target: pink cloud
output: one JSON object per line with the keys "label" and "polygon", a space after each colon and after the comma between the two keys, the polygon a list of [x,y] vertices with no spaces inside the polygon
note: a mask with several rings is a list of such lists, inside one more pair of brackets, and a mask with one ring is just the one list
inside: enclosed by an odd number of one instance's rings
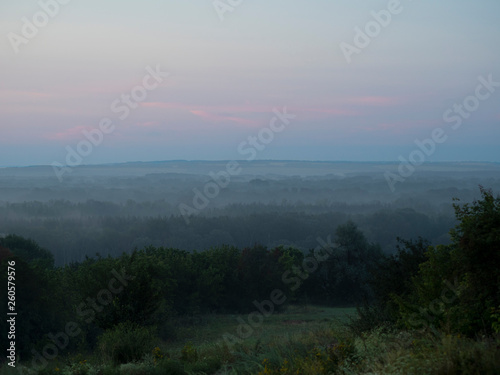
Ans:
{"label": "pink cloud", "polygon": [[[174,109],[187,111],[190,113],[211,122],[232,122],[243,125],[262,125],[265,117],[262,117],[262,121],[253,120],[249,118],[250,116],[261,115],[274,116],[273,111],[273,106],[259,104],[257,105],[248,104],[244,105],[224,105],[216,106],[196,105],[168,102],[145,102],[140,105],[147,108]],[[334,117],[351,116],[359,114],[355,111],[342,108],[316,107],[301,107],[287,106],[288,112],[300,114],[301,120],[314,120]],[[282,110],[281,106],[275,108]]]}
{"label": "pink cloud", "polygon": [[202,110],[190,110],[189,112],[208,121],[213,122],[233,122],[238,124],[247,125],[255,125],[260,124],[256,121],[247,119],[246,118],[228,115],[217,114]]}
{"label": "pink cloud", "polygon": [[230,106],[226,105],[208,105],[190,104],[171,102],[143,102],[140,106],[150,108],[175,109],[182,109],[186,110],[190,112],[194,110],[197,111],[201,110],[202,111],[223,113],[226,112],[232,113],[236,112],[259,113],[268,113],[273,110],[269,106],[259,105],[234,105]]}

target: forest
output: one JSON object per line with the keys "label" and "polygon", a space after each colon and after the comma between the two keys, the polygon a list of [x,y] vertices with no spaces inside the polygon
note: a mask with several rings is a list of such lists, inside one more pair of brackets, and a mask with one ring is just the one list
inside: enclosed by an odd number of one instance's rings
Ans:
{"label": "forest", "polygon": [[215,246],[228,245],[240,248],[261,244],[269,248],[284,245],[307,251],[317,245],[317,237],[332,236],[337,226],[353,220],[369,241],[380,245],[384,254],[396,251],[397,237],[408,239],[424,237],[432,244],[449,243],[448,230],[455,222],[451,198],[459,198],[468,203],[478,197],[477,185],[487,186],[495,191],[500,190],[500,165],[493,163],[434,163],[423,166],[393,193],[384,178],[385,171],[396,171],[398,166],[394,163],[290,162],[258,161],[246,165],[241,174],[232,178],[229,184],[196,215],[182,215],[181,205],[192,206],[193,190],[202,191],[213,175],[226,168],[224,162],[166,162],[87,166],[78,167],[60,183],[50,167],[0,168],[0,234],[17,234],[34,240],[52,253],[58,266],[81,261],[96,254],[117,256],[149,245],[201,251]]}
{"label": "forest", "polygon": [[[408,182],[407,193],[394,194],[383,190],[376,172],[362,178],[356,174],[340,178],[307,176],[291,178],[285,175],[250,175],[228,187],[227,195],[247,195],[248,201],[215,204],[187,221],[177,212],[178,198],[159,200],[134,200],[129,196],[107,201],[90,199],[98,191],[113,189],[110,175],[99,182],[93,179],[81,200],[67,198],[81,187],[71,184],[47,186],[43,192],[22,177],[4,180],[2,190],[20,195],[40,194],[37,200],[20,201],[12,196],[0,204],[0,261],[2,270],[3,314],[1,343],[13,356],[4,356],[0,374],[355,374],[363,373],[496,374],[500,368],[500,195],[496,194],[498,179],[483,171],[479,179],[463,170],[460,189],[452,188],[457,182],[449,177],[437,178],[430,172]],[[339,193],[353,183],[377,196],[358,201],[355,191],[349,200]],[[291,195],[280,203],[265,198],[286,190]],[[151,187],[142,180],[136,188],[144,194]],[[204,181],[198,174],[186,186],[194,186]],[[476,181],[490,182],[494,188],[472,185]],[[62,189],[58,200],[51,196],[55,187]]]}

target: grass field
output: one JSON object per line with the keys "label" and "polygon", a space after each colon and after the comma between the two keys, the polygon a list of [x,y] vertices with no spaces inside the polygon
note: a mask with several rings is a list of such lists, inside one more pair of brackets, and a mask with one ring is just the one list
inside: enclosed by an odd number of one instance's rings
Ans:
{"label": "grass field", "polygon": [[[168,374],[178,375],[197,374],[256,374],[260,375],[281,374],[431,374],[498,374],[500,369],[500,339],[484,338],[475,340],[458,336],[388,329],[377,329],[357,336],[347,328],[346,323],[357,314],[355,308],[341,308],[302,306],[290,306],[285,312],[272,314],[261,321],[254,316],[256,324],[240,338],[237,331],[249,321],[249,315],[206,315],[173,320],[169,326],[171,339],[163,340],[147,336],[143,346],[139,335],[112,340],[110,349],[100,348],[93,353],[59,356],[45,368],[40,370],[2,367],[1,374],[127,375]],[[140,360],[120,364],[112,361],[114,353],[129,350],[142,350]],[[223,338],[229,335],[239,339],[233,345]]]}
{"label": "grass field", "polygon": [[[356,308],[341,308],[306,306],[292,306],[282,313],[274,313],[264,319],[262,323],[255,326],[251,335],[243,341],[249,345],[258,342],[267,342],[283,335],[289,335],[321,329],[328,329],[336,325],[341,326],[348,321],[348,318],[356,315]],[[198,346],[215,343],[219,340],[223,342],[222,338],[225,333],[237,336],[237,329],[241,324],[238,317],[248,324],[248,314],[242,315],[210,315],[197,318],[188,318],[180,319],[176,334],[176,339],[168,343],[169,350],[181,349],[186,341]]]}

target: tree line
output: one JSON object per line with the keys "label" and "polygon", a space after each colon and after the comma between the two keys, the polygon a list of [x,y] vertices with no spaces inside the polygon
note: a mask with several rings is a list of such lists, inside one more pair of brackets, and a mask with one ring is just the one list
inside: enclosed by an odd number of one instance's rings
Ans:
{"label": "tree line", "polygon": [[0,227],[4,233],[13,233],[36,240],[42,246],[51,250],[54,255],[56,264],[61,265],[84,260],[86,256],[104,255],[119,256],[125,251],[129,252],[136,248],[141,249],[147,246],[177,248],[191,251],[226,245],[242,248],[258,243],[270,248],[285,244],[303,250],[316,247],[316,238],[330,236],[335,228],[350,220],[356,223],[370,241],[379,244],[384,252],[393,252],[397,244],[396,237],[408,238],[425,237],[433,244],[444,243],[448,240],[448,230],[455,222],[452,214],[423,213],[409,208],[393,208],[370,204],[322,206],[310,205],[266,205],[260,204],[232,205],[223,209],[207,210],[206,214],[192,217],[188,226],[181,216],[159,214],[166,203],[156,202],[129,202],[123,205],[109,202],[89,201],[80,204],[64,201],[11,203],[0,205]]}
{"label": "tree line", "polygon": [[[381,257],[380,246],[369,243],[354,223],[348,222],[337,227],[334,245],[331,239],[317,246],[323,250],[323,256],[318,262],[315,249],[305,252],[292,247],[282,246],[270,248],[260,245],[239,249],[233,246],[218,246],[200,252],[150,246],[114,257],[88,257],[83,261],[55,267],[53,254],[33,241],[17,235],[9,235],[0,239],[2,268],[9,259],[16,262],[18,328],[17,337],[20,353],[30,357],[33,349],[40,353],[56,332],[64,332],[68,322],[75,323],[80,335],[68,344],[67,350],[92,349],[101,334],[121,323],[128,322],[138,325],[154,327],[162,339],[168,339],[174,328],[168,323],[179,316],[195,316],[208,313],[242,313],[255,309],[253,301],[266,299],[276,289],[282,291],[289,303],[309,302],[334,305],[350,305],[360,301],[370,293],[366,282],[367,268]],[[312,259],[316,264],[312,270],[310,265]],[[3,330],[7,323],[1,322]]]}

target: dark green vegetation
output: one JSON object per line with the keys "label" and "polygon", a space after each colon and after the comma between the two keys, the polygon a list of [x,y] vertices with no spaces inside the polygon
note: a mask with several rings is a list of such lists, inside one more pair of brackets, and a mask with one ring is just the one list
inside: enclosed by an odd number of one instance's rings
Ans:
{"label": "dark green vegetation", "polygon": [[[185,374],[206,373],[287,374],[368,373],[443,374],[496,374],[500,369],[500,198],[481,188],[481,199],[468,204],[457,203],[454,207],[458,224],[451,231],[451,244],[431,246],[425,239],[400,240],[395,254],[384,255],[379,246],[371,243],[354,223],[349,221],[337,227],[332,242],[324,239],[313,249],[306,252],[284,246],[269,248],[257,245],[241,249],[229,246],[219,246],[200,252],[149,246],[118,257],[97,257],[59,267],[54,266],[53,255],[33,241],[12,234],[0,239],[1,266],[5,269],[7,261],[15,261],[17,285],[17,315],[16,350],[22,360],[15,371],[45,374]],[[337,307],[354,304],[363,305],[356,311]],[[1,323],[1,332],[8,332],[6,320]],[[8,347],[6,337],[2,335],[2,347]],[[4,365],[2,371],[9,373],[13,370]],[[6,284],[6,273],[2,273],[2,284]],[[7,299],[4,287],[1,298]]]}
{"label": "dark green vegetation", "polygon": [[[210,313],[247,313],[255,310],[254,301],[269,300],[274,290],[278,289],[282,292],[273,311],[278,311],[287,303],[307,300],[332,304],[351,304],[362,299],[369,292],[365,284],[366,268],[381,256],[379,248],[368,243],[352,222],[337,228],[338,247],[321,249],[322,257],[327,258],[321,266],[314,256],[314,250],[306,254],[292,248],[278,247],[271,250],[261,246],[242,249],[226,246],[196,252],[150,247],[114,258],[88,258],[83,262],[55,268],[52,255],[32,241],[13,235],[0,239],[0,245],[15,254],[4,259],[15,260],[19,287],[17,300],[20,325],[18,333],[18,352],[24,357],[31,356],[32,347],[42,351],[47,342],[45,334],[66,331],[67,322],[76,322],[79,334],[67,344],[67,350],[94,350],[100,336],[118,327],[117,336],[123,330],[133,330],[138,327],[151,327],[164,340],[169,340],[175,332],[173,319],[183,316],[197,316]],[[311,267],[319,269],[312,278],[307,274]],[[306,267],[305,257],[313,262]],[[7,330],[5,321],[2,328]]]}
{"label": "dark green vegetation", "polygon": [[367,321],[371,318],[377,320],[374,324],[395,323],[411,328],[429,328],[433,330],[445,330],[450,333],[458,333],[472,337],[478,333],[490,334],[499,331],[498,311],[500,307],[500,197],[495,198],[492,193],[481,188],[482,199],[470,204],[454,205],[459,225],[450,231],[452,242],[448,245],[430,246],[420,239],[417,243],[405,242],[406,246],[395,255],[387,258],[376,267],[372,283],[376,304],[361,310]]}

